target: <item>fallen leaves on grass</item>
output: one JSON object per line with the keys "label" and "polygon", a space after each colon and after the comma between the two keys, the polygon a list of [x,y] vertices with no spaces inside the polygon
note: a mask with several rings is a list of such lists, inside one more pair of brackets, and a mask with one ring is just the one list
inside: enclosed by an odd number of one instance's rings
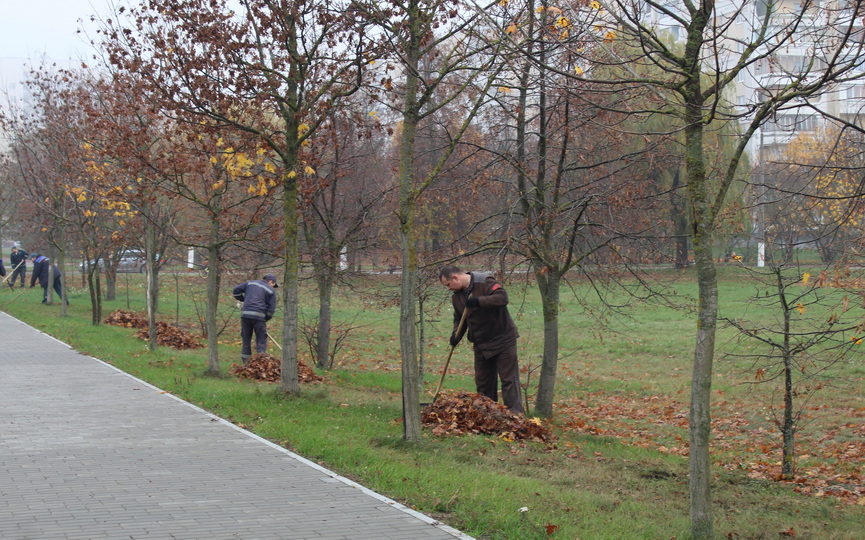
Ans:
{"label": "fallen leaves on grass", "polygon": [[[594,392],[562,403],[557,412],[564,429],[580,433],[614,437],[629,445],[653,449],[663,453],[685,456],[689,454],[688,431],[688,404],[664,395],[637,396]],[[840,428],[819,431],[801,430],[796,435],[796,449],[808,449],[797,456],[795,478],[787,481],[796,492],[817,497],[830,496],[849,504],[858,504],[865,499],[865,430],[865,409],[837,409],[836,413],[845,421]],[[729,470],[745,470],[749,478],[781,482],[781,463],[780,434],[775,426],[760,416],[770,416],[766,410],[761,414],[744,404],[724,400],[713,405],[712,432],[712,456],[714,464]]]}
{"label": "fallen leaves on grass", "polygon": [[130,328],[143,328],[147,327],[147,320],[145,316],[131,311],[122,310],[118,309],[111,313],[103,322],[110,325],[129,327]]}
{"label": "fallen leaves on grass", "polygon": [[506,441],[525,440],[544,442],[552,442],[555,438],[550,429],[537,419],[528,419],[512,412],[505,406],[477,393],[457,392],[440,394],[438,399],[422,411],[421,418],[423,426],[432,428],[432,433],[437,436],[471,434],[495,434]]}
{"label": "fallen leaves on grass", "polygon": [[[197,336],[194,336],[162,321],[156,322],[157,344],[163,346],[169,346],[178,349],[190,349],[203,348],[204,346],[199,340]],[[148,328],[139,329],[138,337],[144,340],[149,340],[150,337]]]}
{"label": "fallen leaves on grass", "polygon": [[[158,345],[167,346],[177,349],[195,349],[204,347],[197,336],[193,335],[165,322],[157,321],[156,326],[156,339]],[[103,321],[107,324],[139,329],[138,337],[144,340],[149,340],[149,327],[146,316],[134,312],[123,310],[115,310]]]}
{"label": "fallen leaves on grass", "polygon": [[[242,379],[251,379],[270,382],[279,381],[281,376],[281,360],[267,353],[262,353],[253,355],[246,365],[237,364],[233,364],[230,369],[230,373]],[[307,383],[325,380],[321,376],[317,375],[314,370],[308,367],[302,360],[298,359],[298,381]]]}

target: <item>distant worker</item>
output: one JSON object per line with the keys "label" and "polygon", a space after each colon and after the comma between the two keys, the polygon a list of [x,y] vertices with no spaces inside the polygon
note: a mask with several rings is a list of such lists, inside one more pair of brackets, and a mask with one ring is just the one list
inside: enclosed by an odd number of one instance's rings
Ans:
{"label": "distant worker", "polygon": [[252,356],[251,340],[254,333],[256,353],[261,354],[266,352],[268,338],[266,324],[273,316],[276,308],[276,293],[274,289],[278,287],[276,277],[272,274],[266,274],[259,280],[251,280],[236,286],[233,290],[233,297],[242,303],[241,312],[241,336],[242,340],[241,361],[245,366]]}
{"label": "distant worker", "polygon": [[9,287],[14,289],[14,285],[17,278],[20,276],[20,285],[23,289],[25,285],[26,277],[26,261],[29,255],[26,251],[20,249],[18,245],[13,245],[10,256],[10,261],[12,269],[11,279],[8,282]]}
{"label": "distant worker", "polygon": [[[498,376],[501,380],[503,403],[513,412],[524,414],[521,392],[517,351],[518,330],[508,311],[508,296],[503,286],[491,275],[480,273],[465,273],[455,266],[447,265],[440,269],[439,278],[442,284],[453,292],[454,324],[450,344],[455,347],[466,333],[474,348],[474,364],[477,393],[487,396],[494,401],[498,400]],[[464,310],[468,310],[465,327],[459,328]]]}
{"label": "distant worker", "polygon": [[[53,289],[56,293],[59,299],[63,299],[62,290],[62,275],[58,267],[50,262],[49,258],[38,254],[37,253],[32,254],[33,266],[31,278],[30,288],[34,287],[37,280],[38,280],[43,289],[43,297],[42,304],[48,303],[49,268],[53,268]],[[69,300],[66,300],[67,305]]]}

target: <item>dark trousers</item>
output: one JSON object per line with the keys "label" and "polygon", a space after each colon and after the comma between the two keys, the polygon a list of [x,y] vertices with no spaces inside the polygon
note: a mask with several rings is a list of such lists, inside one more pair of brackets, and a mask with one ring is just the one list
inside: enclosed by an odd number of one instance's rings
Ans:
{"label": "dark trousers", "polygon": [[242,344],[241,359],[245,365],[252,356],[251,345],[252,336],[255,335],[255,343],[256,353],[265,353],[267,346],[267,335],[266,322],[263,320],[241,317],[241,330]]}
{"label": "dark trousers", "polygon": [[10,286],[14,285],[16,278],[20,276],[21,287],[24,287],[25,283],[26,275],[26,268],[24,264],[20,264],[13,272],[9,281]]}
{"label": "dark trousers", "polygon": [[495,401],[498,401],[498,379],[501,379],[502,387],[502,395],[504,403],[510,410],[516,413],[525,413],[522,401],[516,341],[514,342],[493,353],[483,353],[475,346],[474,355],[475,378],[477,393],[484,395]]}
{"label": "dark trousers", "polygon": [[[62,276],[60,277],[54,277],[53,288],[56,296],[55,300],[59,302],[62,301]],[[47,303],[48,299],[48,288],[47,284],[42,285],[43,291],[43,298],[42,303]]]}

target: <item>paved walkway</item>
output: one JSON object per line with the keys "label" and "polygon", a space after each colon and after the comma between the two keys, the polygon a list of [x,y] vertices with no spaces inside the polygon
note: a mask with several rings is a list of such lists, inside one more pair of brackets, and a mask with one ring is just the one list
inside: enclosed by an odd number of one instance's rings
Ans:
{"label": "paved walkway", "polygon": [[82,354],[2,312],[0,317],[0,539],[122,539],[136,538],[207,539],[438,539],[471,538],[386,498],[91,357]]}

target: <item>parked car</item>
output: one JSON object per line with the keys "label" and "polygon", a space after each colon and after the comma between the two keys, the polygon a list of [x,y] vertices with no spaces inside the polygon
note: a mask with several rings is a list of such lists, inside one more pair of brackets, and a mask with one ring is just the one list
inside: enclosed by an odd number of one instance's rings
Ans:
{"label": "parked car", "polygon": [[[117,273],[144,273],[146,270],[145,258],[143,253],[138,251],[127,251],[120,259],[117,266]],[[99,259],[98,263],[101,271],[105,271],[105,266],[103,261]],[[86,271],[84,261],[79,264],[79,269],[82,273]]]}

